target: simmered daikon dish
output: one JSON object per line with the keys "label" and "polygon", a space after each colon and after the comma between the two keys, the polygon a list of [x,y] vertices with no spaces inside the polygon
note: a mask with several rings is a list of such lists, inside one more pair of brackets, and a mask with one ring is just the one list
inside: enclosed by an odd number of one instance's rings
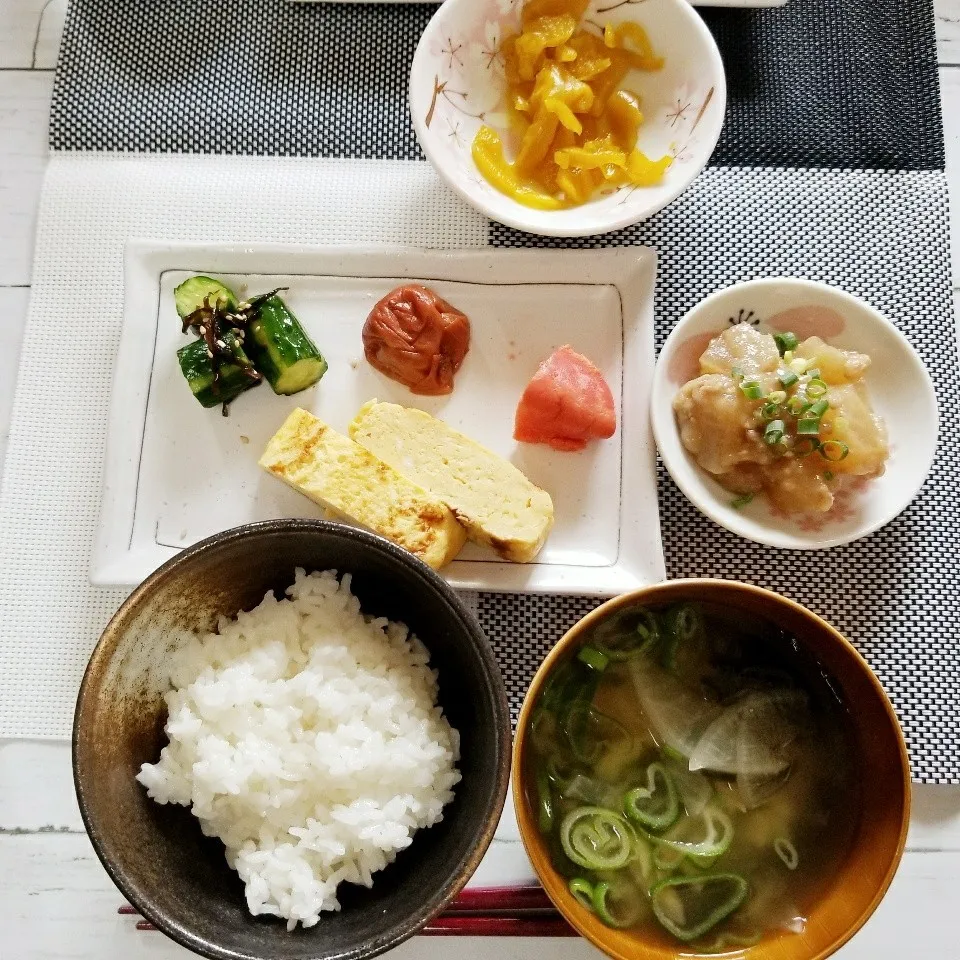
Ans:
{"label": "simmered daikon dish", "polygon": [[765,334],[746,322],[729,327],[713,339],[699,360],[700,375],[683,385],[673,401],[682,443],[702,468],[734,495],[732,505],[742,508],[757,494],[765,493],[774,509],[785,514],[824,515],[833,508],[838,495],[883,474],[889,451],[885,424],[873,410],[865,381],[871,358],[863,353],[838,349],[815,335],[800,342],[792,332]]}
{"label": "simmered daikon dish", "polygon": [[532,712],[522,783],[556,867],[579,904],[610,927],[634,929],[641,940],[683,947],[683,953],[713,954],[744,948],[766,937],[803,932],[806,912],[828,886],[851,845],[860,810],[858,765],[851,719],[817,662],[776,626],[721,606],[681,604],[656,609],[631,607],[597,623],[575,655],[555,667]]}

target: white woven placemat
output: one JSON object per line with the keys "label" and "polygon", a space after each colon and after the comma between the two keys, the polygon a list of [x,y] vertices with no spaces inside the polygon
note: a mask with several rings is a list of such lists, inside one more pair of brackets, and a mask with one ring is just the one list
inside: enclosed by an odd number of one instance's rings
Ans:
{"label": "white woven placemat", "polygon": [[[522,236],[482,220],[442,187],[428,165],[419,162],[73,154],[53,157],[41,202],[32,297],[0,507],[0,736],[64,737],[69,734],[75,695],[90,649],[124,593],[90,587],[87,570],[98,513],[105,421],[121,314],[123,245],[126,239],[412,244],[429,246],[554,245],[552,240]],[[575,245],[649,243],[661,253],[656,307],[658,344],[682,313],[715,288],[756,275],[799,274],[841,285],[883,310],[918,348],[936,383],[942,413],[940,450],[931,478],[907,512],[870,539],[815,555],[767,549],[737,539],[700,516],[661,471],[660,509],[668,576],[723,576],[760,583],[806,603],[845,631],[863,652],[895,702],[910,749],[915,778],[929,782],[960,782],[960,625],[949,611],[960,586],[960,499],[960,400],[947,271],[946,189],[943,173],[720,168],[707,170],[683,196],[643,226]],[[479,595],[478,614],[499,659],[514,710],[544,652],[596,599]]]}
{"label": "white woven placemat", "polygon": [[386,161],[54,154],[49,164],[40,205],[30,305],[0,501],[0,736],[69,737],[78,684],[97,637],[127,592],[92,588],[88,579],[89,558],[98,517],[105,428],[122,307],[124,243],[130,237],[200,241],[299,241],[307,243],[399,243],[436,247],[467,247],[487,244],[487,222],[443,188],[427,164],[411,161]]}

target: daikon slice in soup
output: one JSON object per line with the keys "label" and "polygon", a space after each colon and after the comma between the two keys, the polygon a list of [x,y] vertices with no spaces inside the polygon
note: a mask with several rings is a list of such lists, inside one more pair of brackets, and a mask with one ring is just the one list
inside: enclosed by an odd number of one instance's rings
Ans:
{"label": "daikon slice in soup", "polygon": [[860,812],[858,765],[853,728],[847,710],[815,659],[775,625],[722,606],[683,603],[657,608],[636,607],[620,611],[595,626],[575,655],[556,666],[533,709],[523,783],[555,865],[582,906],[613,927],[635,929],[642,940],[684,947],[684,953],[714,954],[749,946],[768,936],[803,932],[807,910],[827,888],[851,845]]}

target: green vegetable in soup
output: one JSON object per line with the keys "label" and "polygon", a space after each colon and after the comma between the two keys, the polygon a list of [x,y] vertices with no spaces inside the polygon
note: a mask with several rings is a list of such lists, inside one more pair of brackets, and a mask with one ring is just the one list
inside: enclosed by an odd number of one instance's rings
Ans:
{"label": "green vegetable in soup", "polygon": [[650,890],[651,904],[655,915],[660,924],[678,939],[685,943],[695,940],[710,931],[742,905],[748,894],[749,886],[744,878],[735,874],[718,874],[699,878],[673,877],[662,880]]}
{"label": "green vegetable in soup", "polygon": [[582,907],[609,926],[630,930],[658,929],[684,945],[686,954],[711,954],[750,945],[768,930],[802,930],[802,907],[838,869],[856,828],[859,806],[854,741],[847,716],[819,666],[773,626],[718,608],[678,603],[661,609],[626,608],[597,625],[575,656],[557,666],[534,707],[530,730],[531,760],[527,791],[555,866]]}
{"label": "green vegetable in soup", "polygon": [[646,829],[656,832],[662,831],[673,825],[680,815],[680,803],[677,791],[672,778],[662,763],[651,763],[647,769],[647,782],[645,786],[633,788],[624,796],[623,805],[627,817]]}

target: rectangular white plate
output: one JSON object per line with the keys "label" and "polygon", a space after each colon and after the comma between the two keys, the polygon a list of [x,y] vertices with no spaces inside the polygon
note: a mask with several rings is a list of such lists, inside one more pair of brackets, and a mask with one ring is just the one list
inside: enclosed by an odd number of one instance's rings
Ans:
{"label": "rectangular white plate", "polygon": [[[655,456],[648,411],[653,364],[653,297],[657,254],[646,247],[612,251],[350,249],[271,245],[217,247],[144,241],[127,244],[124,316],[113,387],[100,526],[90,576],[97,585],[134,585],[181,549],[215,532],[258,519],[322,516],[322,509],[259,469],[256,460],[292,408],[305,407],[342,432],[363,403],[372,398],[418,407],[439,417],[511,461],[554,498],[556,521],[545,548],[532,564],[502,562],[490,550],[470,544],[443,572],[456,588],[610,595],[664,578],[656,493]],[[197,272],[219,277],[244,296],[286,286],[284,297],[330,363],[320,384],[293,397],[277,397],[265,383],[232,403],[229,416],[198,406],[180,374],[175,351],[186,343],[174,305],[173,288]],[[360,332],[372,305],[395,286],[411,280],[423,282],[466,313],[472,322],[471,348],[449,397],[419,397],[374,370],[364,359]],[[517,401],[540,361],[565,342],[587,355],[602,370],[616,399],[618,430],[612,439],[592,443],[581,453],[561,453],[542,445],[519,444],[511,438]]]}

